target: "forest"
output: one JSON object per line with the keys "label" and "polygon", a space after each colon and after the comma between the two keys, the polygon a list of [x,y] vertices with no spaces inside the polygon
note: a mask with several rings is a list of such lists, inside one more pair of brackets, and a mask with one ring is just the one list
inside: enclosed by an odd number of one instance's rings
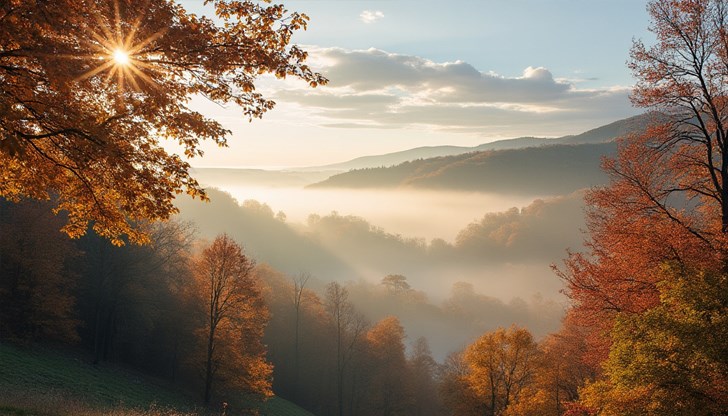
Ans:
{"label": "forest", "polygon": [[[728,415],[728,3],[724,0],[655,0],[647,3],[654,45],[634,40],[627,63],[636,81],[629,99],[650,114],[650,124],[608,143],[535,147],[519,153],[506,149],[411,161],[388,168],[355,170],[318,183],[379,181],[389,186],[449,187],[463,175],[472,183],[486,174],[472,167],[495,161],[508,166],[518,186],[555,187],[571,195],[491,215],[465,226],[454,242],[409,239],[381,231],[360,218],[337,214],[310,216],[305,233],[285,225],[286,215],[256,201],[242,202],[199,184],[188,160],[203,156],[203,140],[226,146],[230,130],[192,108],[188,97],[198,94],[221,105],[234,104],[250,121],[273,109],[275,103],[256,89],[265,76],[296,79],[311,89],[325,86],[330,80],[307,64],[308,52],[290,41],[294,33],[306,28],[310,17],[269,2],[209,0],[216,19],[190,13],[176,1],[130,0],[37,1],[9,0],[0,3],[0,346],[15,351],[57,351],[99,370],[116,364],[159,380],[194,398],[196,415],[267,414],[262,405],[279,397],[292,403],[297,413],[327,416],[457,416]],[[339,260],[332,273],[351,272],[344,267],[404,257],[424,271],[439,257],[475,268],[498,262],[516,262],[518,254],[547,239],[558,246],[572,240],[543,218],[574,214],[573,200],[583,198],[586,205],[585,241],[552,268],[567,302],[557,329],[547,328],[553,303],[502,300],[480,294],[466,281],[454,281],[450,295],[438,306],[404,273],[382,274],[376,282],[332,280],[305,271],[310,263]],[[0,365],[0,413],[41,415],[74,414],[73,410],[34,411],[29,383],[11,370],[20,363],[4,357]],[[441,358],[430,345],[442,340],[408,335],[408,319],[441,324],[440,338],[450,338],[459,324],[482,332]],[[292,270],[279,270],[248,252],[246,240],[288,241],[284,251],[268,251],[287,258]],[[211,198],[229,208],[197,215],[208,222],[188,223],[182,194],[205,201]],[[566,161],[573,183],[537,172]],[[591,166],[601,160],[601,170],[579,178],[581,163]],[[203,227],[221,223],[230,231],[209,235]],[[122,402],[98,410],[102,415],[124,410]],[[182,155],[166,150],[164,139],[181,145]],[[520,170],[524,154],[541,163]],[[158,415],[152,401],[137,414]],[[383,306],[400,311],[397,315],[376,316]],[[351,258],[334,255],[336,245]],[[170,415],[182,412],[172,408],[158,411]],[[602,183],[585,189],[589,179]],[[282,240],[263,240],[274,233]]]}

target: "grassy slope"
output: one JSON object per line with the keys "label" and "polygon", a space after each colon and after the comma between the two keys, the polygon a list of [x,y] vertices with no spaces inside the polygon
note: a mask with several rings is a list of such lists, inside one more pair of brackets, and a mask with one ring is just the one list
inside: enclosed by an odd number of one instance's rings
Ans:
{"label": "grassy slope", "polygon": [[[52,351],[39,349],[27,350],[0,343],[0,416],[9,415],[50,416],[72,414],[93,416],[102,414],[155,416],[160,415],[194,415],[203,413],[195,410],[195,401],[160,381],[119,367],[105,365],[94,366],[75,357]],[[264,405],[260,414],[275,416],[308,416],[312,414],[280,398],[273,398]]]}

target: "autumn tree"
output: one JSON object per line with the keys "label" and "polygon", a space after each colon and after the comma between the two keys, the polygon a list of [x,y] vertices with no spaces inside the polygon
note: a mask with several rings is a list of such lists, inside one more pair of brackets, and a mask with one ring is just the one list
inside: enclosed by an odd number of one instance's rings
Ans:
{"label": "autumn tree", "polygon": [[[525,329],[512,326],[507,329],[501,328],[483,335],[466,348],[462,356],[463,370],[447,393],[453,395],[467,398],[471,405],[476,407],[477,413],[495,416],[504,414],[511,403],[517,402],[523,390],[532,383],[534,371],[538,357],[538,346],[529,332]],[[461,414],[471,414],[468,408]]]}
{"label": "autumn tree", "polygon": [[656,35],[656,43],[650,47],[637,40],[633,45],[629,64],[637,81],[631,97],[635,105],[656,111],[653,124],[645,133],[624,138],[620,143],[617,156],[603,163],[611,178],[610,186],[593,190],[587,194],[589,239],[587,253],[575,253],[570,256],[561,275],[567,284],[566,293],[573,301],[572,315],[582,325],[594,328],[587,339],[595,364],[606,359],[610,341],[608,335],[617,313],[641,313],[659,304],[657,284],[661,278],[660,268],[667,262],[677,262],[685,267],[716,271],[728,269],[728,127],[725,122],[727,116],[728,36],[726,30],[727,3],[723,0],[671,0],[649,2],[650,30]]}
{"label": "autumn tree", "polygon": [[166,219],[177,210],[171,200],[182,191],[205,199],[205,192],[190,175],[188,162],[161,147],[164,140],[180,143],[186,157],[201,156],[200,140],[210,140],[224,147],[229,133],[220,123],[190,109],[188,102],[195,94],[219,103],[235,103],[244,117],[260,117],[275,104],[255,90],[259,75],[294,76],[314,86],[327,81],[304,64],[308,53],[290,43],[293,32],[306,28],[307,16],[290,12],[282,5],[268,5],[252,1],[210,0],[215,12],[214,20],[189,13],[172,0],[72,0],[42,1],[7,0],[0,3],[0,124],[0,196],[16,201],[22,198],[45,199],[56,196],[58,210],[68,211],[68,221],[64,229],[72,238],[85,234],[89,222],[95,231],[120,245],[126,240],[145,243],[149,237],[138,226],[138,220]]}
{"label": "autumn tree", "polygon": [[396,317],[391,316],[385,318],[373,325],[366,334],[367,352],[369,356],[369,376],[366,403],[366,414],[373,414],[385,416],[401,415],[411,408],[411,399],[410,378],[406,361],[404,341],[405,335],[404,329]]}
{"label": "autumn tree", "polygon": [[268,314],[253,274],[254,262],[243,254],[242,248],[228,236],[223,234],[217,237],[209,247],[205,248],[193,264],[193,268],[204,324],[198,331],[202,354],[205,403],[209,403],[212,397],[214,383],[221,382],[225,388],[265,397],[271,396],[270,380],[272,369],[270,365],[265,359],[265,348],[261,341]]}
{"label": "autumn tree", "polygon": [[[725,122],[728,87],[725,82],[728,71],[728,36],[726,32],[727,4],[722,0],[676,0],[670,1],[651,1],[648,7],[652,23],[650,30],[657,36],[657,43],[649,48],[639,41],[634,44],[629,65],[638,81],[632,93],[632,102],[637,106],[664,111],[673,116],[671,120],[649,132],[650,141],[645,144],[655,149],[644,156],[648,158],[658,157],[664,165],[659,171],[667,177],[642,177],[625,172],[627,177],[646,187],[642,192],[654,197],[650,207],[659,215],[669,217],[676,226],[686,229],[708,244],[721,249],[722,243],[712,236],[728,233],[728,126]],[[678,194],[678,199],[694,200],[698,207],[693,212],[708,216],[701,221],[680,213],[671,203],[673,194]]]}
{"label": "autumn tree", "polygon": [[511,404],[506,412],[506,416],[561,416],[572,410],[579,399],[579,389],[588,382],[597,377],[590,364],[584,360],[587,350],[587,346],[584,340],[584,336],[586,329],[578,326],[567,316],[560,331],[550,335],[539,343],[539,354],[534,363],[532,382],[524,388],[518,400]]}
{"label": "autumn tree", "polygon": [[[726,29],[727,3],[723,0],[649,1],[650,29],[656,36],[656,43],[649,47],[638,41],[633,44],[629,65],[638,81],[631,96],[634,105],[657,111],[652,125],[645,133],[624,138],[620,142],[617,156],[602,163],[611,178],[609,186],[587,192],[589,241],[588,253],[571,253],[561,274],[566,283],[566,293],[573,302],[568,317],[587,330],[585,334],[586,348],[580,359],[590,364],[597,377],[582,393],[581,404],[600,414],[710,414],[716,402],[715,392],[723,387],[700,369],[705,358],[714,356],[713,334],[704,339],[691,333],[689,342],[683,339],[690,333],[679,321],[693,319],[694,331],[699,331],[702,312],[696,304],[691,318],[674,316],[684,309],[672,301],[666,303],[666,293],[673,293],[674,277],[662,270],[669,263],[682,278],[680,285],[701,284],[706,294],[722,291],[720,281],[704,277],[723,275],[728,268],[728,129],[725,122],[727,116],[728,36]],[[711,393],[700,388],[711,383]]]}
{"label": "autumn tree", "polygon": [[659,284],[660,300],[657,306],[641,314],[619,314],[611,334],[613,342],[605,368],[606,378],[589,384],[583,392],[583,402],[599,415],[721,415],[728,409],[728,277],[723,273],[692,271],[666,266]]}

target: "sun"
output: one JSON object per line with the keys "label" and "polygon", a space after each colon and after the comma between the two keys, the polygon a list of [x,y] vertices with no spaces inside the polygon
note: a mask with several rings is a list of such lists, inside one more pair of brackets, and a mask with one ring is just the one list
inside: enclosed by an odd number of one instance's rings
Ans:
{"label": "sun", "polygon": [[140,81],[153,88],[158,88],[151,75],[159,70],[150,60],[151,55],[146,50],[147,46],[163,36],[166,30],[161,30],[145,37],[139,37],[143,15],[138,16],[134,19],[126,20],[122,19],[118,0],[113,0],[113,7],[112,16],[108,16],[109,10],[94,9],[92,12],[98,24],[88,31],[89,37],[93,44],[91,48],[95,50],[92,55],[98,63],[80,76],[76,80],[81,81],[106,72],[105,81],[116,79],[117,91],[121,97],[125,90],[125,84],[130,86],[134,91],[142,91]]}
{"label": "sun", "polygon": [[128,53],[122,49],[116,49],[113,53],[112,57],[114,61],[117,65],[123,65],[121,66],[128,65],[130,62],[130,57]]}

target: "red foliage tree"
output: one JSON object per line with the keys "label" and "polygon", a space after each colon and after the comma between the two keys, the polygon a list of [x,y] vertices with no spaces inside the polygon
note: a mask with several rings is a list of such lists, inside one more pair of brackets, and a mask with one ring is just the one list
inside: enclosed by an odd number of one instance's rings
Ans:
{"label": "red foliage tree", "polygon": [[558,272],[567,284],[566,293],[573,301],[572,318],[581,325],[593,328],[590,339],[593,362],[603,361],[609,348],[608,333],[616,313],[640,313],[657,304],[659,295],[656,285],[660,278],[659,267],[668,261],[704,270],[716,270],[728,267],[728,128],[725,121],[728,111],[726,78],[728,74],[728,35],[726,31],[727,4],[722,0],[671,0],[650,2],[648,8],[657,42],[649,48],[640,41],[634,42],[629,65],[638,81],[631,97],[635,105],[659,111],[652,126],[643,134],[622,139],[617,158],[605,160],[603,167],[612,176],[609,187],[593,190],[587,194],[589,239],[587,253],[571,253],[563,270]]}

